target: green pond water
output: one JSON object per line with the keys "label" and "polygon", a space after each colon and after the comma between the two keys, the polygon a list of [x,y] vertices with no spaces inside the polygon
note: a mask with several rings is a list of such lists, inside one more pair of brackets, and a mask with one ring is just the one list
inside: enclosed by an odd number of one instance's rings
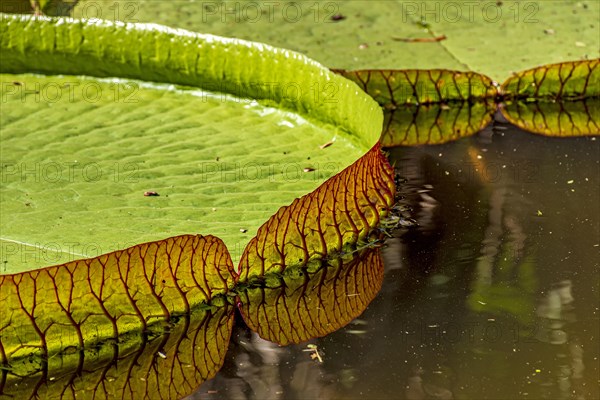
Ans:
{"label": "green pond water", "polygon": [[322,352],[323,364],[311,359],[305,345],[281,347],[262,340],[245,328],[235,327],[225,365],[213,380],[204,383],[190,399],[594,399],[599,397],[599,272],[598,267],[600,199],[599,146],[598,138],[552,139],[530,134],[499,123],[476,136],[440,146],[393,149],[390,158],[407,181],[401,189],[420,225],[388,241],[384,254],[386,271],[382,290],[361,317],[331,335],[311,341]]}

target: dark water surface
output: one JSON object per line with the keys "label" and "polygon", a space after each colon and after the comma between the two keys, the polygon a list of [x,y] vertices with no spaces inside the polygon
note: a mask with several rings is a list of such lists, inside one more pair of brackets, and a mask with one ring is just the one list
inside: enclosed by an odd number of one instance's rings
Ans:
{"label": "dark water surface", "polygon": [[407,181],[401,189],[420,226],[401,232],[388,241],[385,251],[386,273],[382,290],[362,316],[344,328],[324,338],[312,340],[322,354],[323,363],[311,359],[306,344],[282,347],[260,339],[237,319],[225,364],[216,377],[201,386],[192,399],[598,399],[600,368],[599,270],[600,230],[600,141],[596,138],[557,139],[533,135],[499,123],[475,136],[444,145],[393,149],[389,158]]}

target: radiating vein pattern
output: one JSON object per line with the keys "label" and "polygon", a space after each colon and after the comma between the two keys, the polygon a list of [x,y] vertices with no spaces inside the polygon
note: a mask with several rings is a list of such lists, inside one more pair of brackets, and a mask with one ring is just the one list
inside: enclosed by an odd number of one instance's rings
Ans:
{"label": "radiating vein pattern", "polygon": [[226,248],[220,239],[211,236],[183,235],[155,242],[146,243],[97,257],[12,275],[0,275],[0,350],[2,367],[0,383],[12,377],[23,377],[39,374],[44,381],[66,369],[81,373],[90,360],[97,364],[107,359],[114,360],[168,331],[176,321],[198,310],[212,310],[225,304],[225,297],[234,283],[232,263]]}
{"label": "radiating vein pattern", "polygon": [[562,100],[600,97],[600,59],[577,61],[546,65],[520,72],[515,74],[504,82],[501,89],[505,97],[532,100],[546,99],[551,100]]}
{"label": "radiating vein pattern", "polygon": [[334,259],[322,264],[316,271],[301,270],[293,274],[285,274],[276,281],[271,281],[260,287],[253,287],[240,294],[241,304],[240,309],[248,326],[257,332],[263,338],[284,345],[303,342],[312,338],[323,336],[340,329],[362,313],[379,291],[383,280],[384,268],[379,248],[367,248],[349,257]]}
{"label": "radiating vein pattern", "polygon": [[198,309],[176,321],[165,334],[142,341],[130,351],[121,351],[121,347],[114,344],[107,357],[86,358],[80,370],[73,369],[61,371],[46,377],[37,374],[21,379],[9,375],[3,394],[17,398],[38,398],[47,400],[86,399],[128,399],[132,400],[145,399],[175,400],[180,399],[192,393],[205,381],[213,377],[223,364],[228,345],[233,323],[233,306],[227,304],[214,310]]}
{"label": "radiating vein pattern", "polygon": [[441,144],[475,134],[484,128],[491,122],[497,105],[491,101],[486,101],[470,103],[466,102],[454,102],[444,107],[439,104],[435,104],[416,106],[402,106],[395,109],[384,111],[384,127],[380,141],[383,147],[427,145]]}
{"label": "radiating vein pattern", "polygon": [[502,108],[502,113],[508,121],[524,130],[548,136],[554,136],[567,137],[593,135],[600,135],[600,98],[590,98],[576,101],[538,102],[531,103],[522,101],[512,101]]}
{"label": "radiating vein pattern", "polygon": [[360,241],[365,240],[394,203],[395,189],[393,169],[383,154],[378,143],[368,152],[353,164],[325,182],[316,190],[292,202],[289,206],[283,207],[262,226],[243,252],[238,269],[241,283],[249,282],[251,278],[265,279],[269,274],[279,274],[291,267],[297,268],[312,267],[320,264],[322,260],[352,251]]}
{"label": "radiating vein pattern", "polygon": [[355,82],[364,91],[373,97],[384,108],[392,109],[399,105],[406,104],[417,105],[415,104],[445,103],[451,101],[462,101],[489,98],[494,99],[498,93],[496,83],[486,76],[475,72],[468,72],[437,69],[430,70],[360,70],[352,71],[338,70],[334,71]]}

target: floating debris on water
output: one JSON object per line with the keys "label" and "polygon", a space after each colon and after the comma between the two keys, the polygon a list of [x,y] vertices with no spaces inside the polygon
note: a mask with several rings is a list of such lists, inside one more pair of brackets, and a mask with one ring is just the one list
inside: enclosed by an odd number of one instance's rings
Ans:
{"label": "floating debris on water", "polygon": [[313,344],[308,344],[306,349],[303,350],[303,352],[311,352],[310,356],[312,360],[318,360],[319,363],[323,363],[323,360],[318,348],[317,345]]}

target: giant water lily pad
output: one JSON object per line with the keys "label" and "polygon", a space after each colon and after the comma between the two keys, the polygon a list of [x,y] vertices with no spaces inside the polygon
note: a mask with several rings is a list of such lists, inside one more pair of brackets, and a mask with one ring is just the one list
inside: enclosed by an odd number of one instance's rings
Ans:
{"label": "giant water lily pad", "polygon": [[[258,44],[172,30],[159,26],[2,16],[2,94],[7,106],[3,108],[3,213],[10,216],[2,225],[4,274],[0,276],[0,299],[9,309],[0,316],[1,394],[11,395],[13,390],[49,397],[99,390],[124,397],[178,398],[212,376],[220,368],[231,330],[232,308],[250,290],[258,294],[284,274],[298,285],[304,271],[327,273],[334,259],[344,259],[336,271],[345,271],[357,281],[364,280],[372,262],[381,267],[379,252],[359,252],[359,247],[377,245],[378,223],[387,215],[395,197],[394,176],[378,142],[383,115],[375,102],[352,83],[300,55]],[[363,310],[379,289],[380,279],[365,286],[359,304],[335,323],[341,326]],[[171,384],[161,385],[159,374],[151,381],[144,376],[158,368],[159,359],[167,360],[162,373],[173,377]],[[38,257],[53,251],[56,259],[90,257],[53,266]],[[98,252],[128,247],[102,255],[77,253],[73,246],[81,244]],[[109,377],[118,366],[128,368],[127,380]],[[193,359],[177,356],[178,347],[193,346]],[[238,255],[249,240],[236,274],[230,254]],[[217,233],[224,241],[213,236],[181,235],[188,232]],[[328,329],[307,331],[305,336],[327,334]],[[141,376],[146,384],[133,386],[130,381]],[[334,290],[343,298],[348,288],[340,286]],[[336,282],[320,282],[324,292]],[[146,239],[172,237],[142,244]]]}
{"label": "giant water lily pad", "polygon": [[[2,75],[2,146],[2,273],[11,273],[93,256],[147,241],[185,233],[213,233],[224,240],[235,261],[260,224],[282,206],[310,191],[357,159],[377,140],[382,116],[375,103],[354,85],[299,54],[252,43],[165,29],[158,26],[43,20],[4,16],[2,22],[2,71],[12,73]],[[119,76],[121,80],[84,77],[72,75]],[[148,79],[169,84],[150,84],[138,79]]]}

